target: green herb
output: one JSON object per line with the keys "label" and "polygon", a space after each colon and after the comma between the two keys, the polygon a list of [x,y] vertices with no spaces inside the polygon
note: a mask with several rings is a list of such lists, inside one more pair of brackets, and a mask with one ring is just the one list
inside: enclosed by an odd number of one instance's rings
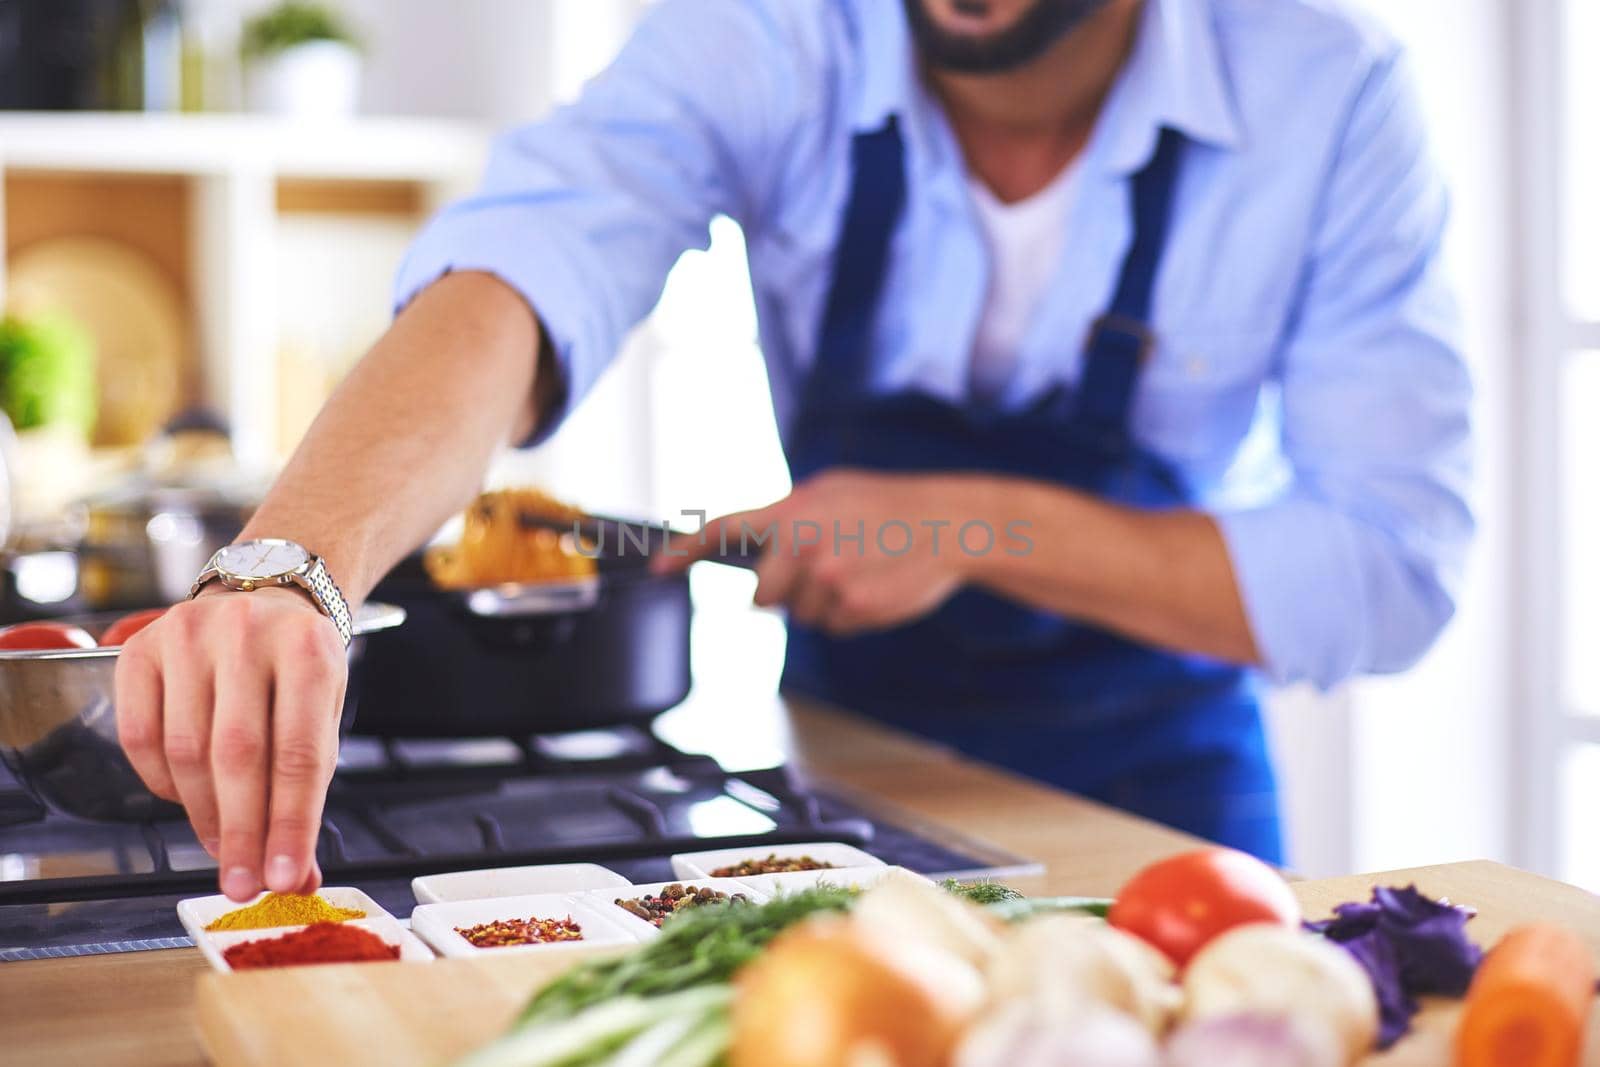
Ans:
{"label": "green herb", "polygon": [[1018,898],[990,905],[991,912],[1007,922],[1016,922],[1039,915],[1066,912],[1083,913],[1103,918],[1107,917],[1113,901],[1107,898],[1069,897]]}
{"label": "green herb", "polygon": [[87,435],[93,427],[96,409],[94,341],[75,321],[60,315],[47,315],[25,320],[10,316],[0,320],[0,408],[18,431],[52,425],[65,426]]}
{"label": "green herb", "polygon": [[984,881],[963,883],[953,879],[947,879],[940,883],[943,889],[974,904],[987,906],[1003,902],[1024,899],[1021,893],[998,882]]}
{"label": "green herb", "polygon": [[1031,898],[999,882],[985,881],[962,883],[951,878],[940,883],[942,888],[970,902],[984,907],[1005,921],[1017,922],[1035,915],[1062,912],[1080,912],[1104,918],[1108,914],[1112,901],[1105,898],[1075,897]]}
{"label": "green herb", "polygon": [[275,55],[298,45],[316,41],[330,41],[356,46],[356,39],[336,13],[322,4],[298,0],[285,0],[275,7],[250,20],[243,31],[241,49],[247,57],[259,58]]}
{"label": "green herb", "polygon": [[667,920],[658,939],[624,956],[578,966],[534,996],[520,1019],[530,1025],[571,1018],[591,1006],[620,997],[655,997],[726,982],[782,930],[813,915],[846,910],[857,896],[850,889],[822,886],[779,897],[763,904],[734,903],[718,908],[688,909]]}

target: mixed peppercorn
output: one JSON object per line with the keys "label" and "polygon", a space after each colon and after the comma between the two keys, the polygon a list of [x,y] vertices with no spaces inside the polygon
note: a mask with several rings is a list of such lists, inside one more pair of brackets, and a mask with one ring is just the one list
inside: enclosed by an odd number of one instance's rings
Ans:
{"label": "mixed peppercorn", "polygon": [[582,941],[583,937],[581,926],[568,916],[560,919],[543,919],[539,918],[498,920],[467,927],[455,927],[456,932],[475,947],[483,948]]}
{"label": "mixed peppercorn", "polygon": [[746,859],[736,864],[715,869],[710,873],[714,877],[722,878],[833,869],[837,866],[832,863],[815,859],[807,855],[781,857],[774,853],[764,858]]}
{"label": "mixed peppercorn", "polygon": [[665,920],[680,910],[711,904],[726,904],[732,902],[749,902],[748,896],[739,892],[731,895],[704,886],[695,887],[674,883],[664,887],[656,894],[633,898],[616,898],[615,903],[635,916],[660,927]]}

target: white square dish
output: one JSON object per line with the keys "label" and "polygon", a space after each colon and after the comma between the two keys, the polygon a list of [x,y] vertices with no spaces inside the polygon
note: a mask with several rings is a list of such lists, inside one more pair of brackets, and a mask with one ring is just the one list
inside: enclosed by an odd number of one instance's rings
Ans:
{"label": "white square dish", "polygon": [[[206,936],[205,927],[226,913],[253,905],[269,894],[264,892],[244,903],[238,903],[220,894],[181,900],[176,907],[181,924],[197,944]],[[325,887],[317,891],[317,895],[336,907],[361,910],[367,918],[395,918],[364,892],[353,887]],[[294,924],[294,927],[271,927],[250,931],[237,931],[259,933],[261,929],[281,929],[297,928],[305,924]],[[235,931],[217,931],[217,933],[230,933]]]}
{"label": "white square dish", "polygon": [[[757,846],[714,850],[674,855],[670,858],[674,873],[682,879],[701,879],[713,877],[713,871],[749,860],[760,860],[773,856],[784,858],[808,857],[831,865],[833,869],[853,869],[885,866],[883,861],[857,847],[837,842],[817,842],[811,843]],[[727,875],[734,878],[765,877],[767,875]]]}
{"label": "white square dish", "polygon": [[623,888],[591,891],[577,896],[578,901],[589,905],[628,930],[641,940],[652,939],[659,934],[660,928],[617,904],[618,899],[627,899],[659,894],[666,887],[676,884],[683,885],[686,889],[705,887],[732,897],[739,893],[755,903],[765,902],[766,895],[738,880],[702,878],[628,886]]}
{"label": "white square dish", "polygon": [[[458,957],[488,953],[497,955],[521,952],[550,952],[579,950],[601,946],[634,945],[640,941],[636,931],[607,916],[595,905],[570,894],[538,894],[470,901],[445,902],[418,906],[411,914],[412,930],[444,957]],[[578,941],[492,947],[475,946],[465,939],[456,929],[499,920],[536,918],[544,919],[570,917],[579,925],[584,936]]]}
{"label": "white square dish", "polygon": [[[196,945],[214,968],[225,973],[234,971],[224,956],[224,952],[234,945],[257,940],[274,939],[305,928],[304,926],[294,926],[208,933],[203,931],[196,936]],[[400,949],[399,961],[428,962],[434,960],[434,953],[393,917],[385,913],[375,918],[347,920],[345,924],[370,931],[391,945],[398,945]],[[324,966],[328,964],[305,964],[296,966]]]}
{"label": "white square dish", "polygon": [[413,894],[419,904],[489,899],[500,897],[569,893],[612,887],[626,887],[629,883],[626,878],[600,865],[589,863],[575,863],[501,868],[454,872],[417,877],[412,882]]}

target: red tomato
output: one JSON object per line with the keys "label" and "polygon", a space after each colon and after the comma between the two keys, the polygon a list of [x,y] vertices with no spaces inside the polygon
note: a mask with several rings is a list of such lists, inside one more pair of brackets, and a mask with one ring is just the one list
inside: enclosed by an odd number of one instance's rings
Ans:
{"label": "red tomato", "polygon": [[124,644],[126,640],[163,615],[166,609],[160,608],[139,611],[124,615],[113,623],[103,632],[100,642],[101,647]]}
{"label": "red tomato", "polygon": [[1210,848],[1179,854],[1146,867],[1131,879],[1117,896],[1108,915],[1109,923],[1150,943],[1182,967],[1207,941],[1236,926],[1264,922],[1296,927],[1302,918],[1298,902],[1281,876],[1271,867],[1245,853],[1230,849]]}
{"label": "red tomato", "polygon": [[23,650],[93,648],[97,644],[88,633],[77,626],[54,622],[31,622],[10,626],[0,631],[0,650]]}

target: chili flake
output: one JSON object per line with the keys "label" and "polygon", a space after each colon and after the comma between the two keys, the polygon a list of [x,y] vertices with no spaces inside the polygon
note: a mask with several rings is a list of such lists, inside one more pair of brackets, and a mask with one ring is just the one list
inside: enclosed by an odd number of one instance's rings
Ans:
{"label": "chili flake", "polygon": [[742,893],[728,894],[704,886],[696,887],[675,883],[663,887],[657,894],[634,898],[618,898],[614,901],[616,905],[657,927],[676,912],[690,907],[737,902],[749,902],[748,896]]}
{"label": "chili flake", "polygon": [[475,947],[483,948],[582,941],[582,927],[569,916],[562,919],[543,919],[539,918],[498,920],[467,927],[455,927],[456,932]]}

